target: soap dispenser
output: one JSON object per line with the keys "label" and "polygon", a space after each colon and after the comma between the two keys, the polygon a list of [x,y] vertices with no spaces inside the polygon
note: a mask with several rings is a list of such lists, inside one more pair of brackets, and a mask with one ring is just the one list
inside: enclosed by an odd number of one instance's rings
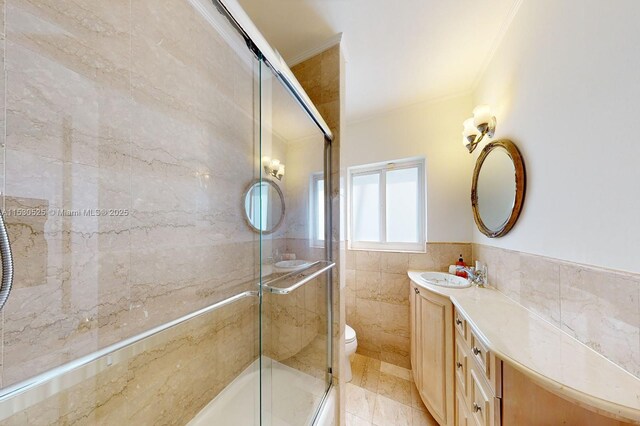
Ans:
{"label": "soap dispenser", "polygon": [[[457,267],[465,267],[467,266],[463,259],[463,257],[461,253],[456,264]],[[468,278],[468,275],[466,271],[460,270],[456,270],[456,275],[464,278]]]}

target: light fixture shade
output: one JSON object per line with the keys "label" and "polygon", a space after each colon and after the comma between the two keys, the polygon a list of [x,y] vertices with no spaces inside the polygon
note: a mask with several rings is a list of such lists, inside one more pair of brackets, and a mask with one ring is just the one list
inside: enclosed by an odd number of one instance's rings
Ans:
{"label": "light fixture shade", "polygon": [[490,106],[488,105],[480,105],[475,107],[473,111],[473,123],[476,128],[484,124],[490,123],[494,116]]}
{"label": "light fixture shade", "polygon": [[271,162],[271,158],[268,156],[263,156],[262,159],[262,166],[265,167],[270,166]]}
{"label": "light fixture shade", "polygon": [[462,134],[465,139],[469,136],[474,136],[478,134],[479,133],[476,126],[474,124],[474,118],[469,118],[463,122],[463,130]]}
{"label": "light fixture shade", "polygon": [[285,172],[285,165],[281,164],[280,165],[277,171],[277,175],[280,176],[284,176]]}

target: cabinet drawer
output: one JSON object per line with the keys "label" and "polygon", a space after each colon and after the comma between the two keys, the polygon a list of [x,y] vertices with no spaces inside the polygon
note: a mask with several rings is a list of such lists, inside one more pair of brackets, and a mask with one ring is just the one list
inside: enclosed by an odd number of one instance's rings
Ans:
{"label": "cabinet drawer", "polygon": [[460,334],[465,341],[465,342],[469,343],[468,331],[467,322],[461,314],[459,313],[458,309],[454,309],[454,327]]}
{"label": "cabinet drawer", "polygon": [[496,398],[484,377],[482,372],[478,371],[476,363],[471,363],[469,371],[469,403],[468,407],[473,423],[479,426],[496,426],[500,425],[500,399]]}
{"label": "cabinet drawer", "polygon": [[491,372],[490,369],[490,352],[481,340],[478,338],[473,330],[471,330],[471,355],[473,359],[477,362],[484,376],[489,380]]}
{"label": "cabinet drawer", "polygon": [[468,350],[466,344],[461,336],[456,331],[455,342],[455,356],[454,361],[455,373],[457,380],[457,387],[464,397],[467,395],[467,382],[468,360]]}
{"label": "cabinet drawer", "polygon": [[470,327],[469,332],[471,339],[471,343],[470,358],[475,362],[478,367],[476,370],[482,375],[491,388],[492,392],[498,397],[502,397],[501,392],[502,388],[501,383],[501,374],[502,370],[501,366],[501,362],[486,346],[477,336],[474,330]]}

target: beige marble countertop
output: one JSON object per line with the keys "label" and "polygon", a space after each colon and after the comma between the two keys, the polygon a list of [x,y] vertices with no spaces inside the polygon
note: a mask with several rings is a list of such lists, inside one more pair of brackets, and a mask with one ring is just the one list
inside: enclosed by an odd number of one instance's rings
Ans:
{"label": "beige marble countertop", "polygon": [[611,417],[640,424],[640,379],[636,377],[561,330],[493,288],[482,288],[472,287],[461,289],[448,288],[427,284],[418,277],[422,271],[409,271],[408,275],[415,284],[441,295],[447,296],[463,315],[487,346],[500,358],[528,376],[542,387],[582,406]]}

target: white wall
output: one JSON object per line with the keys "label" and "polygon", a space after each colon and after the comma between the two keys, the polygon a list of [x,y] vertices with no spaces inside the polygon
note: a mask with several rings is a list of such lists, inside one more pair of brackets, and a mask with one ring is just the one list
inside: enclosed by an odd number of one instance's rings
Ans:
{"label": "white wall", "polygon": [[640,273],[637,257],[640,250],[640,44],[640,3],[636,0],[617,0],[613,2],[598,0],[524,0],[508,31],[480,82],[474,96],[476,104],[487,103],[497,108],[497,137],[511,138],[521,149],[527,170],[527,191],[523,213],[513,230],[503,238],[489,240],[473,228],[475,242],[573,261]]}
{"label": "white wall", "polygon": [[347,124],[346,136],[341,148],[342,167],[347,167],[417,156],[426,157],[427,179],[427,242],[467,242],[471,240],[473,221],[470,208],[470,191],[473,159],[462,145],[461,133],[463,120],[472,114],[472,96],[464,96],[433,103],[423,103],[396,110],[373,117],[367,120]]}

